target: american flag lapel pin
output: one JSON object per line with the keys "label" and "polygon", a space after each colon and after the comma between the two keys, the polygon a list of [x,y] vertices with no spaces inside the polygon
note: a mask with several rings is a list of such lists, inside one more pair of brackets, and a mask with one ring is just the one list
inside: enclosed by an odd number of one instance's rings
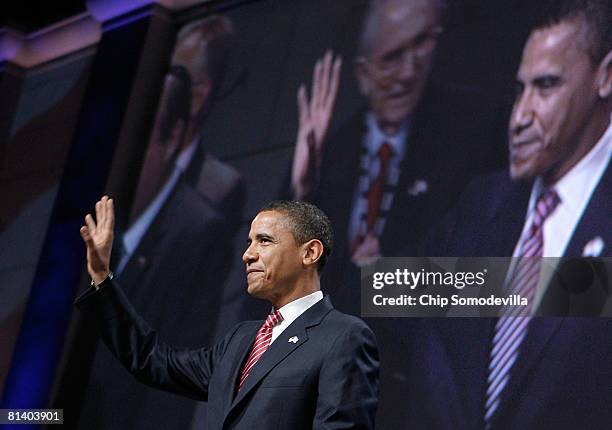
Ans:
{"label": "american flag lapel pin", "polygon": [[426,180],[422,179],[417,179],[410,185],[407,191],[410,196],[415,197],[416,197],[427,192],[429,187],[429,186]]}

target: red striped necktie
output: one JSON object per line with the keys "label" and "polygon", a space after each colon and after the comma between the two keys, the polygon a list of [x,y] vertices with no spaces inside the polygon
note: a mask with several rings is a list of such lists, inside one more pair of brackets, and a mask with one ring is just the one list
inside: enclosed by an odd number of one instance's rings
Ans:
{"label": "red striped necktie", "polygon": [[366,225],[366,229],[365,234],[358,235],[353,242],[351,250],[351,256],[364,240],[366,235],[374,231],[374,227],[379,215],[382,201],[383,192],[387,179],[387,173],[389,169],[389,165],[394,151],[391,145],[386,141],[381,144],[377,154],[379,159],[379,170],[375,179],[371,184],[367,194],[367,211],[365,215]]}
{"label": "red striped necktie", "polygon": [[520,253],[521,257],[518,261],[507,289],[509,293],[522,295],[528,299],[529,306],[525,308],[514,308],[510,307],[502,310],[502,315],[496,323],[490,356],[488,372],[485,411],[485,428],[490,429],[493,418],[502,397],[502,393],[510,378],[512,367],[518,357],[520,346],[526,335],[530,318],[529,313],[539,280],[544,243],[543,232],[543,225],[547,218],[553,213],[560,202],[560,198],[554,189],[548,189],[541,194],[536,204],[532,223],[526,235],[522,240]]}
{"label": "red striped necktie", "polygon": [[378,153],[380,165],[379,168],[379,172],[368,193],[368,209],[366,218],[367,228],[368,232],[373,231],[374,225],[380,211],[380,207],[385,183],[390,160],[394,150],[388,142],[384,142],[379,149]]}
{"label": "red striped necktie", "polygon": [[249,374],[251,370],[270,345],[272,336],[273,327],[280,323],[284,319],[278,310],[273,311],[275,312],[270,313],[257,333],[254,343],[248,358],[242,370],[238,386],[238,390],[240,390]]}

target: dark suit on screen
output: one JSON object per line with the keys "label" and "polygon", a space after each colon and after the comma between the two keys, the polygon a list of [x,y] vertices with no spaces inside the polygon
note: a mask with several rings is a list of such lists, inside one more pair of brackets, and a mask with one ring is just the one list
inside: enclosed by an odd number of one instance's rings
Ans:
{"label": "dark suit on screen", "polygon": [[[493,429],[552,429],[607,428],[612,422],[612,337],[612,320],[608,318],[551,318],[532,318],[509,382],[502,393],[502,399],[492,424]],[[483,429],[485,393],[491,341],[495,324],[495,319],[447,318],[422,320],[416,343],[411,375],[411,396],[408,402],[408,424],[417,429]],[[475,257],[481,256],[511,256],[522,231],[532,184],[517,184],[510,182],[507,171],[496,175],[486,177],[467,190],[451,220],[431,244],[427,253],[438,251],[435,255]],[[612,168],[609,164],[594,191],[565,251],[565,256],[581,257],[585,244],[595,237],[601,237],[606,244],[600,256],[612,256]],[[543,304],[550,296],[550,287],[543,299]]]}
{"label": "dark suit on screen", "polygon": [[[212,315],[208,324],[202,324],[201,312],[208,310],[211,316],[219,306],[224,280],[227,274],[231,242],[226,238],[225,226],[216,210],[180,177],[175,187],[144,235],[117,279],[124,287],[127,296],[139,309],[144,317],[159,329],[161,335],[174,345],[192,345],[210,342],[213,337],[216,319]],[[80,429],[114,429],[119,428],[142,429],[154,428],[159,429],[185,428],[189,426],[196,403],[188,399],[154,390],[150,390],[133,380],[103,345],[99,345],[94,358],[80,420]]]}
{"label": "dark suit on screen", "polygon": [[[131,373],[142,382],[155,387],[200,400],[208,400],[208,430],[225,429],[372,429],[377,405],[378,377],[378,356],[374,336],[367,326],[357,318],[340,313],[333,308],[328,298],[324,298],[300,315],[272,344],[252,370],[240,391],[235,393],[240,373],[262,321],[251,321],[238,324],[219,342],[210,348],[189,349],[174,349],[159,341],[157,335],[133,309],[118,286],[107,280],[98,291],[89,289],[77,299],[76,304],[87,316],[95,316],[105,342]],[[206,325],[206,315],[202,311],[201,325]],[[174,415],[175,411],[168,409],[165,413]]]}
{"label": "dark suit on screen", "polygon": [[207,199],[222,216],[230,234],[234,234],[241,224],[246,200],[246,184],[241,174],[230,165],[220,160],[212,154],[204,149],[204,145],[200,138],[195,144],[197,145],[193,157],[187,166],[184,175],[185,181]]}

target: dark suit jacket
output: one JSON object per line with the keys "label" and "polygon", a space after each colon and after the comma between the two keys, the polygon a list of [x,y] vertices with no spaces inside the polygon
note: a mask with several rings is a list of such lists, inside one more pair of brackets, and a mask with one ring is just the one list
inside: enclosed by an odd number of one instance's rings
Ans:
{"label": "dark suit jacket", "polygon": [[[89,289],[74,302],[88,316],[95,316],[101,330],[103,339],[112,352],[137,379],[151,386],[200,400],[209,400],[208,429],[338,429],[342,428],[373,429],[377,403],[378,379],[378,354],[373,334],[361,320],[335,311],[327,297],[316,303],[293,322],[272,344],[253,369],[241,390],[236,394],[237,382],[242,368],[262,321],[243,322],[234,327],[222,340],[211,348],[190,349],[174,349],[159,341],[157,335],[135,311],[119,287],[109,280],[97,291]],[[177,412],[167,408],[165,413],[173,417]],[[298,342],[288,342],[291,337],[297,337]]]}
{"label": "dark suit jacket", "polygon": [[[143,237],[121,274],[117,276],[130,300],[137,306],[147,320],[157,327],[163,337],[174,345],[191,345],[212,342],[216,320],[212,315],[219,306],[224,280],[228,272],[232,242],[225,236],[225,225],[214,208],[180,178],[175,188]],[[196,405],[193,401],[170,394],[148,389],[130,378],[106,348],[100,344],[94,357],[80,419],[80,428],[89,430],[125,428],[136,429],[172,429],[188,427]],[[201,312],[208,310],[211,316],[209,323],[202,325]]]}
{"label": "dark suit jacket", "polygon": [[[546,429],[609,428],[612,418],[612,320],[605,318],[533,318],[508,384],[503,392],[501,402],[494,419],[493,428],[508,429]],[[411,376],[411,398],[407,399],[409,422],[415,428],[438,429],[476,429],[484,427],[483,421],[488,360],[495,319],[448,318],[423,320],[416,340]],[[511,256],[524,224],[531,184],[514,184],[509,181],[507,171],[484,178],[467,190],[451,220],[436,238],[430,252],[437,247],[439,251],[433,255],[462,256]],[[602,256],[612,256],[612,198],[612,167],[608,166],[568,244],[566,256],[581,256],[585,244],[599,235],[606,244]]]}

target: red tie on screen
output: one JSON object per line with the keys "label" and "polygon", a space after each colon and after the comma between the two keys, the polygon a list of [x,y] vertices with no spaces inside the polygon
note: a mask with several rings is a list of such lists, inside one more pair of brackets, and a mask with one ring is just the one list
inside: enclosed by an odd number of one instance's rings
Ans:
{"label": "red tie on screen", "polygon": [[379,172],[377,177],[371,186],[368,195],[368,208],[366,220],[367,230],[368,233],[372,231],[380,210],[382,196],[387,174],[389,162],[393,151],[389,143],[384,141],[379,150],[378,153],[380,164]]}
{"label": "red tie on screen", "polygon": [[502,315],[496,323],[490,356],[487,384],[485,412],[485,428],[489,429],[495,412],[499,405],[502,393],[509,380],[511,370],[519,354],[519,348],[526,335],[530,319],[529,312],[539,280],[544,243],[543,236],[543,225],[546,220],[554,211],[560,202],[560,198],[554,189],[549,189],[542,193],[536,204],[533,221],[528,232],[521,245],[521,258],[517,263],[511,281],[508,286],[507,291],[512,294],[520,294],[528,299],[530,306],[526,309],[519,308],[515,309],[510,308],[502,311]]}
{"label": "red tie on screen", "polygon": [[[389,164],[393,151],[392,147],[388,142],[384,142],[379,149],[378,154],[380,164],[379,165],[379,171],[377,176],[370,186],[367,196],[367,205],[368,205],[366,217],[366,234],[372,232],[380,211],[381,202]],[[359,235],[356,239],[352,248],[353,252],[362,243],[365,238],[363,235]]]}
{"label": "red tie on screen", "polygon": [[248,358],[242,370],[242,371],[238,386],[238,390],[240,390],[251,370],[270,345],[273,327],[275,326],[283,320],[281,313],[277,310],[272,313],[270,313],[257,333],[254,343]]}

